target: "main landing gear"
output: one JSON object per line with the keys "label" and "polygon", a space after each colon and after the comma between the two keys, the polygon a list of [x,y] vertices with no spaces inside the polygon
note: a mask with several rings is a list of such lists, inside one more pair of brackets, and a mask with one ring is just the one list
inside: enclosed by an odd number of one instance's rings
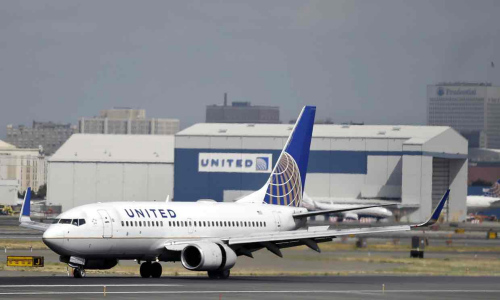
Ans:
{"label": "main landing gear", "polygon": [[140,274],[142,278],[147,278],[151,277],[156,278],[160,278],[162,274],[162,268],[161,264],[157,262],[153,263],[149,262],[145,262],[141,264],[140,269]]}
{"label": "main landing gear", "polygon": [[230,270],[226,270],[222,271],[208,271],[208,277],[211,279],[225,279],[229,278],[230,274]]}
{"label": "main landing gear", "polygon": [[78,267],[73,269],[73,274],[74,278],[82,278],[86,276],[86,273],[84,269],[80,267]]}

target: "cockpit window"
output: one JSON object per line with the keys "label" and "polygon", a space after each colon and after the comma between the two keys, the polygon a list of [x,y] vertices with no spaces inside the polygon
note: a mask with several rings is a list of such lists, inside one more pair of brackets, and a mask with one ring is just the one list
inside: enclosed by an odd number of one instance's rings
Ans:
{"label": "cockpit window", "polygon": [[53,219],[52,222],[52,224],[56,224],[60,222],[58,221],[61,219]]}
{"label": "cockpit window", "polygon": [[60,219],[58,223],[61,224],[70,224],[76,226],[81,226],[85,224],[85,219]]}

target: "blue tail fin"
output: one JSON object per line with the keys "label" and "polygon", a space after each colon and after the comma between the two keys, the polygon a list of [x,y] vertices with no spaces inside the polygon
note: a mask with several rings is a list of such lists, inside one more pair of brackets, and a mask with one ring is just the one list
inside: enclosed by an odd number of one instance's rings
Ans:
{"label": "blue tail fin", "polygon": [[19,219],[21,221],[26,220],[30,220],[30,213],[31,191],[31,187],[28,187],[25,193],[25,195]]}
{"label": "blue tail fin", "polygon": [[269,204],[293,206],[300,206],[302,199],[305,185],[312,133],[314,123],[316,107],[312,106],[305,106],[302,110],[300,115],[276,164],[268,180],[266,193],[264,201]]}

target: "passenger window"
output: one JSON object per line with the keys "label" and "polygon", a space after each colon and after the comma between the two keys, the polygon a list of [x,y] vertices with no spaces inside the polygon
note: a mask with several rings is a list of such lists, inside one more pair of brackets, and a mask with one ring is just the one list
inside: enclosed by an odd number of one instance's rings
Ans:
{"label": "passenger window", "polygon": [[[163,227],[163,221],[160,221],[161,226]],[[158,226],[158,222],[157,220],[157,224]]]}
{"label": "passenger window", "polygon": [[168,223],[170,227],[172,226],[171,223],[171,221],[168,222]]}
{"label": "passenger window", "polygon": [[124,227],[124,221],[121,221],[121,226]]}
{"label": "passenger window", "polygon": [[139,226],[142,227],[142,221],[139,221]]}
{"label": "passenger window", "polygon": [[206,225],[205,221],[203,221],[203,225],[205,228]]}
{"label": "passenger window", "polygon": [[135,227],[138,227],[138,223],[139,222],[135,221]]}
{"label": "passenger window", "polygon": [[245,220],[244,225],[246,228],[247,226],[247,222]]}
{"label": "passenger window", "polygon": [[212,221],[212,227],[214,227],[214,221]]}

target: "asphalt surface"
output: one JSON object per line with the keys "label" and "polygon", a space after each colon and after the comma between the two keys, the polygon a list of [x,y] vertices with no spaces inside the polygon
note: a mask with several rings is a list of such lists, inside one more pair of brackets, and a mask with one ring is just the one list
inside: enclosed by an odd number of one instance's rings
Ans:
{"label": "asphalt surface", "polygon": [[163,277],[159,279],[146,279],[134,277],[90,277],[77,279],[59,276],[55,277],[40,277],[14,277],[0,278],[0,299],[90,299],[106,297],[108,299],[163,299],[167,298],[178,299],[317,299],[453,299],[498,299],[500,293],[499,278],[491,277],[445,277],[397,276],[329,276],[307,277],[242,277],[234,276],[226,280],[211,280],[205,277]]}

